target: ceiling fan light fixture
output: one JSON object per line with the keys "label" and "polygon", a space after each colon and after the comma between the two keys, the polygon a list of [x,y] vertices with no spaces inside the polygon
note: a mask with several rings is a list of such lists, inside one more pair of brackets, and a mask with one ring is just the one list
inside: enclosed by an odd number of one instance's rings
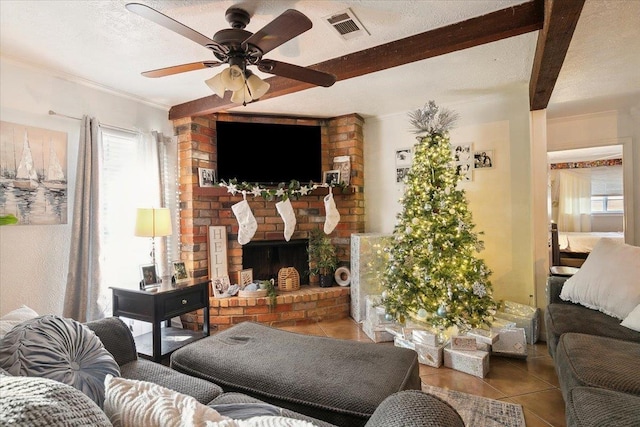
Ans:
{"label": "ceiling fan light fixture", "polygon": [[254,74],[248,72],[248,77],[246,81],[252,99],[256,100],[262,97],[270,88],[270,84],[264,81]]}
{"label": "ceiling fan light fixture", "polygon": [[222,81],[226,89],[234,92],[239,90],[245,86],[245,79],[244,74],[241,68],[237,65],[233,65],[228,68],[224,70],[220,73]]}
{"label": "ceiling fan light fixture", "polygon": [[247,86],[248,85],[243,85],[243,87],[238,90],[234,91],[231,98],[231,102],[244,105],[252,100],[251,95]]}
{"label": "ceiling fan light fixture", "polygon": [[222,73],[219,73],[209,79],[205,80],[205,82],[210,89],[218,96],[221,98],[224,98],[225,86],[222,80]]}

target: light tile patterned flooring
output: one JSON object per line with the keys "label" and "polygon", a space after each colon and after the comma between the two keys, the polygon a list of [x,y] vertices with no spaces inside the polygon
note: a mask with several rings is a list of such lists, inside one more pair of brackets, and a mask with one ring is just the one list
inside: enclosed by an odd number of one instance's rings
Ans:
{"label": "light tile patterned flooring", "polygon": [[[566,427],[564,404],[552,360],[547,351],[546,343],[540,342],[534,345],[529,345],[527,360],[491,356],[489,374],[483,379],[444,367],[434,368],[420,364],[420,375],[423,383],[493,399],[502,400],[523,405],[527,427]],[[282,329],[305,334],[368,342],[372,342],[353,319],[347,318],[333,321],[324,321],[300,326],[282,327]],[[391,343],[381,343],[378,345],[394,345]]]}

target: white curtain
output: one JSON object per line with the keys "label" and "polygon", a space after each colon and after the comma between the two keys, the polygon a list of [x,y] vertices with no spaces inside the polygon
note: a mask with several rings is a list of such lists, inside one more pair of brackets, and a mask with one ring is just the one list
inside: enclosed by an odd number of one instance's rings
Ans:
{"label": "white curtain", "polygon": [[558,214],[557,223],[559,231],[572,232],[591,232],[591,171],[588,169],[562,169],[557,171],[558,191]]}
{"label": "white curtain", "polygon": [[63,315],[83,322],[96,319],[101,317],[101,310],[98,305],[101,277],[101,266],[98,258],[101,245],[99,205],[99,159],[100,143],[99,120],[83,115],[80,135],[76,184],[74,200],[70,256]]}

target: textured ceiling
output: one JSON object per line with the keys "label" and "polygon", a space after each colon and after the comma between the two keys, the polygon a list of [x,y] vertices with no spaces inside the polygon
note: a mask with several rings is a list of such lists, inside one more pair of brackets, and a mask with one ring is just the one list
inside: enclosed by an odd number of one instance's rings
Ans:
{"label": "textured ceiling", "polygon": [[[203,81],[218,71],[202,70],[156,79],[143,78],[139,72],[185,63],[213,59],[210,50],[125,10],[126,0],[98,1],[4,1],[0,1],[0,50],[3,58],[45,68],[56,74],[90,83],[167,108],[212,94]],[[316,88],[239,107],[236,111],[323,116],[333,116],[355,112],[368,116],[391,114],[420,106],[430,98],[447,105],[481,96],[494,96],[528,86],[538,32],[527,34],[340,82],[329,88]],[[306,66],[522,3],[518,1],[332,1],[174,1],[155,0],[142,2],[208,36],[228,26],[223,14],[229,6],[242,6],[253,15],[247,30],[255,32],[289,7],[299,10],[313,21],[312,29],[269,53],[264,57]],[[590,107],[594,100],[601,105],[638,105],[640,90],[640,0],[587,0],[549,106],[549,113],[575,113]],[[321,18],[349,7],[371,34],[345,42]]]}

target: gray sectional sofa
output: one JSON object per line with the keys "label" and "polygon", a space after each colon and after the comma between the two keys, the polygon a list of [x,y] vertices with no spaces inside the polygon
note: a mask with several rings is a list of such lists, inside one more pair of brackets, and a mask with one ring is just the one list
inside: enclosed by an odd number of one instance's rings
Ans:
{"label": "gray sectional sofa", "polygon": [[567,277],[553,276],[548,278],[547,294],[549,303],[545,312],[545,321],[548,350],[553,358],[565,402],[567,426],[571,427],[636,426],[640,425],[640,332],[628,328],[620,325],[620,320],[596,310],[560,299],[560,295]]}
{"label": "gray sectional sofa", "polygon": [[[107,426],[111,425],[98,405],[74,388],[60,382],[42,378],[11,376],[0,369],[0,417],[15,426],[79,426],[84,425]],[[252,397],[239,393],[226,393],[217,385],[212,382],[182,373],[161,364],[138,358],[134,340],[128,328],[120,319],[114,317],[87,323],[87,327],[92,330],[115,360],[119,368],[121,377],[153,383],[192,397],[226,415],[237,414],[239,404],[244,411],[253,406],[257,412],[270,406]],[[391,395],[382,401],[366,423],[366,427],[383,427],[440,426],[463,427],[464,423],[457,412],[449,404],[435,396],[416,390],[405,390]],[[307,421],[318,427],[330,427],[334,424],[307,416],[285,408],[276,408],[279,416]],[[336,393],[340,393],[340,378],[335,378]],[[237,411],[224,413],[222,409]],[[313,363],[313,358],[309,357],[309,363]]]}

